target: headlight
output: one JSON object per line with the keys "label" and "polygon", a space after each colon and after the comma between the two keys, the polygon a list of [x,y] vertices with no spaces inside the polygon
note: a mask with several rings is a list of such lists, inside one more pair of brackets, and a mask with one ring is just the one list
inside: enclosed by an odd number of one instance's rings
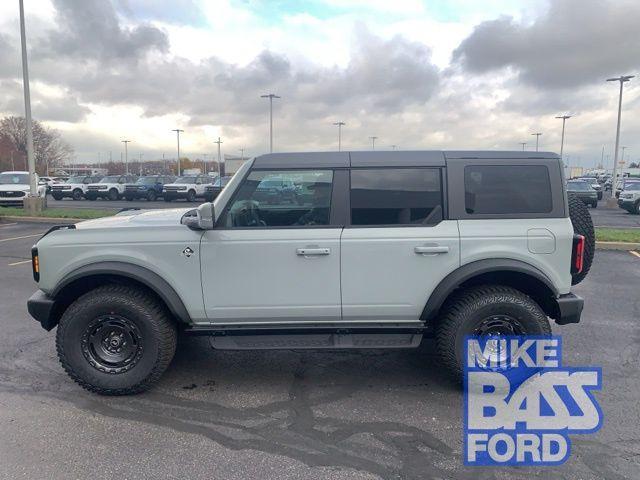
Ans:
{"label": "headlight", "polygon": [[183,187],[179,187],[179,190],[185,190],[188,188],[185,186],[181,186]]}

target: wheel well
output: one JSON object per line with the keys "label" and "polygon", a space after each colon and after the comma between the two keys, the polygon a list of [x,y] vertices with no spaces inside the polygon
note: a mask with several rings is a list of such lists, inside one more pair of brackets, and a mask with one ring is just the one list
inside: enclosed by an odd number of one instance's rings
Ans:
{"label": "wheel well", "polygon": [[559,313],[557,304],[554,300],[555,294],[549,286],[539,279],[529,274],[517,271],[501,270],[482,273],[476,275],[461,282],[452,289],[438,307],[438,308],[425,318],[426,321],[437,319],[443,307],[452,296],[465,289],[480,285],[502,285],[514,288],[529,296],[541,307],[545,314],[554,319],[559,317]]}
{"label": "wheel well", "polygon": [[96,274],[77,279],[64,286],[57,294],[55,298],[56,302],[52,315],[56,324],[69,306],[81,296],[90,291],[105,285],[125,285],[135,287],[144,291],[157,300],[166,310],[169,316],[175,319],[175,316],[163,298],[155,291],[147,285],[140,281],[129,277],[115,274]]}

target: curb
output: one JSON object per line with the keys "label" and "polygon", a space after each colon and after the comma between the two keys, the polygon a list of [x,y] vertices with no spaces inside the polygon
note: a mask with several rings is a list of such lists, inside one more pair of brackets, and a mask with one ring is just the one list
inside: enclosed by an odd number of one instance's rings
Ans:
{"label": "curb", "polygon": [[86,220],[86,219],[65,218],[45,217],[14,216],[0,216],[0,221],[24,222],[35,223],[43,223],[66,224],[74,224]]}
{"label": "curb", "polygon": [[596,249],[607,250],[618,250],[625,251],[640,250],[640,243],[622,242],[614,242],[596,241]]}

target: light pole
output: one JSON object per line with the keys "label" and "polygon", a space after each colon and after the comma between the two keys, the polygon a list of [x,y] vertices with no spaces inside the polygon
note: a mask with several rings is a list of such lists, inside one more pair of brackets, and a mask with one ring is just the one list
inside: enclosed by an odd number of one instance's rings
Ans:
{"label": "light pole", "polygon": [[525,148],[527,144],[527,142],[520,142],[520,144],[522,147],[522,151],[525,151]]}
{"label": "light pole", "polygon": [[627,147],[626,146],[622,146],[621,149],[621,165],[625,164],[624,163],[625,157],[625,151]]}
{"label": "light pole", "polygon": [[205,175],[207,174],[206,157],[209,155],[205,153],[204,155],[203,153],[203,172]]}
{"label": "light pole", "polygon": [[565,123],[568,118],[571,118],[571,115],[563,115],[561,116],[557,116],[554,118],[558,119],[562,119],[562,127],[561,142],[561,146],[560,153],[561,161],[563,158],[563,150],[565,131]]}
{"label": "light pole", "polygon": [[129,140],[122,140],[122,143],[124,143],[125,149],[125,174],[128,174],[128,143],[132,142]]}
{"label": "light pole", "polygon": [[393,144],[395,145],[391,145],[393,151],[395,151],[397,147],[397,145]]}
{"label": "light pole", "polygon": [[218,167],[218,173],[221,177],[221,144],[224,142],[222,142],[220,137],[217,138],[219,139],[213,143],[216,143],[218,147],[218,155],[217,159]]}
{"label": "light pole", "polygon": [[338,126],[338,151],[341,151],[341,130],[342,126],[346,125],[346,123],[341,121],[333,123],[334,126]]}
{"label": "light pole", "polygon": [[369,139],[371,139],[372,143],[372,150],[375,150],[375,140],[379,137],[375,136],[370,136]]}
{"label": "light pole", "polygon": [[612,183],[612,192],[615,192],[615,187],[617,180],[617,168],[618,158],[619,142],[621,119],[621,108],[622,104],[623,84],[629,81],[635,76],[631,75],[623,75],[616,78],[610,78],[605,81],[609,82],[616,81],[620,82],[618,108],[617,123],[614,156],[614,165]]}
{"label": "light pole", "polygon": [[143,153],[139,153],[139,175],[142,176],[142,163]]}
{"label": "light pole", "polygon": [[261,95],[261,98],[269,98],[270,110],[269,109],[270,115],[269,114],[270,124],[270,153],[274,152],[273,151],[273,114],[272,116],[273,110],[273,99],[276,98],[281,98],[281,97],[272,93],[269,94]]}
{"label": "light pole", "polygon": [[534,151],[538,152],[539,150],[539,136],[543,134],[541,133],[533,133],[530,135],[535,136],[536,136],[536,150]]}
{"label": "light pole", "polygon": [[241,161],[244,162],[244,153],[245,149],[244,148],[240,148],[239,150],[241,153]]}
{"label": "light pole", "polygon": [[37,197],[37,184],[35,174],[35,166],[34,149],[32,125],[32,121],[28,67],[24,9],[23,0],[19,0],[20,29],[21,39],[23,78],[23,82],[25,109],[27,159],[30,183],[30,197]]}
{"label": "light pole", "polygon": [[181,173],[181,169],[180,150],[180,133],[185,131],[184,130],[178,129],[174,129],[171,131],[175,131],[177,136],[177,176],[179,177]]}

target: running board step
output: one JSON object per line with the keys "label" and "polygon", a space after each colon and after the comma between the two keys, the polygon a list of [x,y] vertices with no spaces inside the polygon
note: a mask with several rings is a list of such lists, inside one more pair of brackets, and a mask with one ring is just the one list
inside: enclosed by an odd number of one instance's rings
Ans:
{"label": "running board step", "polygon": [[227,350],[264,350],[287,349],[370,349],[393,348],[416,348],[420,345],[423,335],[419,333],[335,333],[274,334],[242,335],[218,335],[209,337],[211,345],[214,349]]}

